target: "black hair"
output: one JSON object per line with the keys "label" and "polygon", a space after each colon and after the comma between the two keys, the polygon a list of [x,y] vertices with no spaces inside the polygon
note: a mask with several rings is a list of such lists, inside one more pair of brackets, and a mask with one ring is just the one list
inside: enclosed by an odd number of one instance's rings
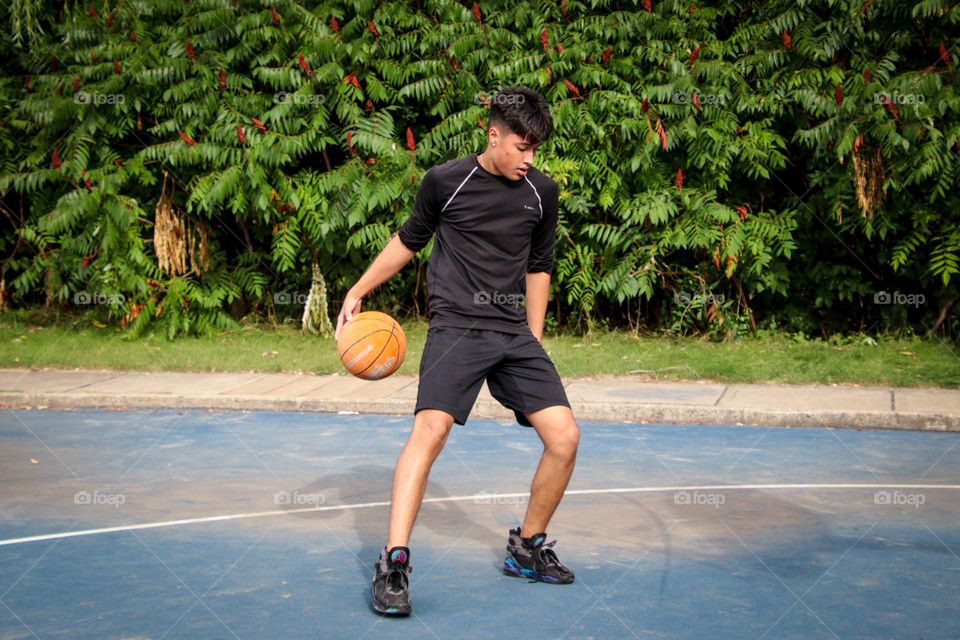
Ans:
{"label": "black hair", "polygon": [[553,123],[549,108],[539,93],[527,87],[506,87],[490,98],[489,118],[491,126],[502,127],[523,138],[532,145],[538,145],[548,140],[553,131]]}

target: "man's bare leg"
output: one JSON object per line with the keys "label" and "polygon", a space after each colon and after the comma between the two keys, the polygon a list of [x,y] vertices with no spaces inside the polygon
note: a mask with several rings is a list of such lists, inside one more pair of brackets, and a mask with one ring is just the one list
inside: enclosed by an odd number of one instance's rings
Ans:
{"label": "man's bare leg", "polygon": [[396,463],[392,492],[391,511],[387,542],[388,549],[398,546],[408,546],[410,535],[424,496],[431,467],[445,445],[454,421],[453,416],[443,411],[431,409],[423,409],[416,414],[412,431]]}
{"label": "man's bare leg", "polygon": [[579,430],[570,408],[563,406],[556,406],[525,414],[535,429],[543,444],[544,450],[531,486],[531,496],[521,529],[521,536],[526,538],[545,531],[565,492],[574,468],[579,439]]}

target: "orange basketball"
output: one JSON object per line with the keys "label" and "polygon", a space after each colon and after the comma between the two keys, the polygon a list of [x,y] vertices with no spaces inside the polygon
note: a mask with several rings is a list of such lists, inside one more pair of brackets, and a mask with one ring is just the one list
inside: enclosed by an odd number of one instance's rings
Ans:
{"label": "orange basketball", "polygon": [[343,325],[337,343],[338,355],[343,366],[353,375],[368,380],[377,380],[389,376],[399,368],[405,358],[406,340],[402,327],[388,314],[375,311],[365,311],[354,316],[350,321]]}

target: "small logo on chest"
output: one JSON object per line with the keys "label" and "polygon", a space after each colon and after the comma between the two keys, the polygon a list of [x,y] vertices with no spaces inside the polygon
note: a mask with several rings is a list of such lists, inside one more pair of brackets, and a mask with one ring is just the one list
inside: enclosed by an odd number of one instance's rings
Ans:
{"label": "small logo on chest", "polygon": [[533,210],[535,211],[536,209],[535,207],[528,205],[524,204],[523,207],[524,209]]}

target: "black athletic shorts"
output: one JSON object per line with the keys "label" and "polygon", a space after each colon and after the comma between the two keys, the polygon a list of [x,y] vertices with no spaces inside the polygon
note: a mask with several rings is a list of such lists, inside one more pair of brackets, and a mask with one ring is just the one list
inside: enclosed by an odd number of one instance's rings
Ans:
{"label": "black athletic shorts", "polygon": [[563,385],[554,365],[541,345],[529,330],[522,334],[512,334],[493,330],[430,326],[420,365],[418,394],[415,413],[423,409],[438,409],[453,415],[457,424],[464,425],[485,379],[494,398],[515,413],[518,422],[524,426],[532,426],[523,414],[558,405],[570,407]]}

